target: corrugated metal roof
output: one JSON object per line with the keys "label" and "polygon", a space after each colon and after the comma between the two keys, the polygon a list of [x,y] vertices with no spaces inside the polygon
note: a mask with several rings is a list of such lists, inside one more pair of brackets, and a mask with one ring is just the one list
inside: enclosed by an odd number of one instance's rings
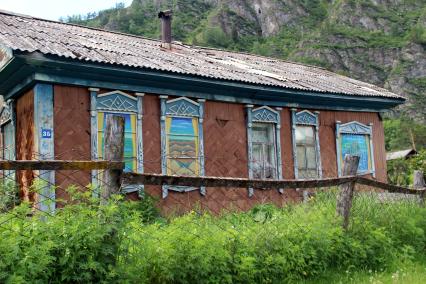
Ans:
{"label": "corrugated metal roof", "polygon": [[386,159],[387,161],[392,160],[403,158],[407,158],[416,154],[417,154],[416,150],[412,149],[407,149],[405,150],[404,150],[393,152],[386,153]]}
{"label": "corrugated metal roof", "polygon": [[362,96],[369,96],[391,98],[402,98],[402,97],[379,87],[330,72],[324,69],[255,55],[205,48],[189,46],[179,43],[173,43],[172,50],[161,48],[161,41],[131,35],[51,21],[15,14],[0,10],[0,44],[5,45],[15,51],[34,52],[40,52],[47,55],[54,55],[79,60],[158,70],[205,77],[209,78],[235,81],[300,90]]}

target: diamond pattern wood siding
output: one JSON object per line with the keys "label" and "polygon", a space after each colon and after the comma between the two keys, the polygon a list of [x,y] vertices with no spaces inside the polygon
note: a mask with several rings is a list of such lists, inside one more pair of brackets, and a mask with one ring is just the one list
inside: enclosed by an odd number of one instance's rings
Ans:
{"label": "diamond pattern wood siding", "polygon": [[[89,111],[90,105],[90,98],[88,89],[83,87],[73,87],[57,85],[54,88],[54,128],[55,136],[54,147],[55,159],[62,160],[90,160],[90,115]],[[76,171],[56,171],[56,186],[58,186],[56,193],[56,198],[66,200],[68,196],[65,190],[70,184],[79,184],[84,186],[90,184],[90,172]],[[62,206],[58,202],[56,206]]]}
{"label": "diamond pattern wood siding", "polygon": [[[213,176],[248,177],[247,160],[246,111],[245,105],[207,101],[205,105],[204,131],[205,161],[206,175]],[[55,152],[58,159],[90,159],[90,136],[89,93],[86,88],[55,86]],[[247,210],[256,204],[268,202],[280,205],[286,202],[300,201],[302,193],[292,189],[286,189],[282,195],[275,190],[266,191],[255,190],[254,197],[248,198],[247,189],[207,188],[207,195],[203,198],[198,191],[186,193],[170,192],[166,199],[161,199],[161,188],[157,186],[145,186],[146,193],[159,197],[159,206],[164,213],[180,213],[188,211],[197,206],[203,209],[218,213],[224,210]],[[343,123],[355,120],[365,124],[373,123],[373,137],[377,179],[381,181],[386,181],[386,175],[383,127],[378,115],[373,113],[321,111],[319,115],[320,123],[320,143],[324,177],[337,177],[337,169],[335,139],[335,123],[337,119]],[[160,101],[158,95],[146,94],[144,98],[144,107],[143,111],[144,167],[146,173],[161,173],[160,126]],[[281,112],[281,134],[283,169],[284,178],[289,179],[294,178],[291,133],[291,117],[289,108],[284,108]],[[31,112],[32,93],[28,93],[18,101],[18,126],[29,131],[26,136],[22,130],[18,132],[18,155],[24,157],[22,152],[24,144],[31,152],[31,138],[33,134],[28,126],[33,121],[28,119],[27,111]],[[71,184],[76,180],[89,180],[89,175],[67,177],[57,174],[57,184],[63,186]],[[138,198],[136,192],[129,195],[133,200]],[[58,191],[58,196],[67,197]],[[110,90],[101,90],[105,92]]]}
{"label": "diamond pattern wood siding", "polygon": [[336,121],[340,121],[344,123],[355,121],[365,124],[373,123],[373,133],[372,137],[374,150],[374,157],[376,174],[376,178],[378,181],[387,182],[386,160],[383,124],[378,113],[353,112],[335,111],[320,111],[319,117],[320,121],[320,146],[324,177],[333,177],[337,176],[337,161],[336,152],[335,125]]}
{"label": "diamond pattern wood siding", "polygon": [[[34,156],[34,115],[34,95],[33,90],[30,90],[17,100],[16,109],[16,117],[17,121],[16,132],[16,160],[32,160]],[[35,201],[36,196],[29,189],[35,176],[35,172],[28,170],[23,171],[17,171],[17,181],[20,186],[20,195],[23,201]]]}

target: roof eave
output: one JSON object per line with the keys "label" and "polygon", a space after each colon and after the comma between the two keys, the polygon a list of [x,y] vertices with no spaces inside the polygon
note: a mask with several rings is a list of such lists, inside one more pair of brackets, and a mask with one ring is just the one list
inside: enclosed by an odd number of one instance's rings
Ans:
{"label": "roof eave", "polygon": [[[16,61],[34,71],[34,80],[38,81],[118,89],[130,91],[147,92],[180,96],[184,95],[218,100],[249,103],[260,103],[275,106],[308,107],[322,109],[351,109],[357,111],[382,111],[404,103],[405,99],[401,98],[393,98],[358,96],[329,93],[311,92],[223,80],[214,79],[198,76],[194,76],[154,70],[121,66],[110,64],[88,62],[53,56],[47,56],[40,53],[29,53],[15,52]],[[18,92],[15,82],[14,89],[10,88],[7,94],[8,98]],[[5,87],[0,84],[0,91],[4,94]],[[22,74],[16,74],[23,79]],[[0,79],[4,76],[1,71]]]}

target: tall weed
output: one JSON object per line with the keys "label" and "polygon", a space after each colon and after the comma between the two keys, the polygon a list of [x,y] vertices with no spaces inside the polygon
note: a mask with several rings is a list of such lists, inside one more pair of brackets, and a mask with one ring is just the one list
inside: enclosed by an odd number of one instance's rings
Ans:
{"label": "tall weed", "polygon": [[73,193],[76,199],[86,201],[71,204],[57,211],[54,216],[31,215],[29,204],[22,204],[11,211],[0,215],[0,282],[13,283],[27,282],[44,283],[74,282],[79,283],[109,282],[118,283],[283,283],[316,278],[331,270],[377,270],[389,268],[402,259],[410,259],[419,254],[425,255],[426,209],[416,204],[402,201],[391,203],[381,203],[367,194],[356,195],[349,230],[345,232],[341,229],[341,222],[335,215],[335,192],[330,192],[318,195],[307,203],[279,208],[269,205],[260,205],[245,213],[229,213],[218,216],[194,212],[168,219],[160,218],[152,200],[148,197],[140,203],[124,201],[117,195],[107,204],[99,206],[99,201],[90,197],[90,193]]}

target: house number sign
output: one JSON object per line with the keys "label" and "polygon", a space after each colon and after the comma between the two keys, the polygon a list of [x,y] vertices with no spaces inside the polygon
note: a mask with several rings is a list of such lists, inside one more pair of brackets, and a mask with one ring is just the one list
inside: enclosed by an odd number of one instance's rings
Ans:
{"label": "house number sign", "polygon": [[42,138],[45,138],[50,139],[52,136],[52,129],[42,129]]}

